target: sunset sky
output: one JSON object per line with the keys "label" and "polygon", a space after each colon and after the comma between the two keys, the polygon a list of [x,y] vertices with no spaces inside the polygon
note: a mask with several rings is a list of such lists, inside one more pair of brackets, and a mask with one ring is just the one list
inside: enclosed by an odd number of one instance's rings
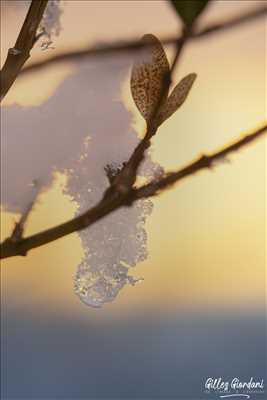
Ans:
{"label": "sunset sky", "polygon": [[[137,320],[147,314],[159,320],[181,314],[193,319],[195,315],[255,316],[264,312],[266,296],[266,140],[262,139],[230,157],[229,162],[220,164],[211,171],[205,171],[191,177],[153,200],[154,208],[146,223],[149,257],[130,271],[132,275],[145,279],[134,287],[126,286],[115,300],[99,310],[84,306],[73,292],[73,276],[83,256],[83,249],[77,233],[32,251],[25,258],[17,257],[2,261],[1,269],[2,301],[6,317],[24,315],[31,325],[35,318],[48,321],[74,318],[78,325],[94,321],[98,327],[120,317],[123,322]],[[85,135],[97,135],[97,123],[85,122],[87,100],[95,103],[95,107],[102,111],[102,119],[112,119],[108,101],[122,102],[129,128],[124,135],[142,134],[145,125],[130,95],[130,61],[115,56],[114,62],[106,58],[85,61],[86,66],[72,63],[57,66],[17,79],[3,103],[3,122],[7,114],[18,134],[10,139],[10,154],[3,171],[3,185],[9,189],[2,205],[2,239],[10,234],[19,210],[25,207],[30,197],[29,184],[37,171],[45,175],[46,187],[40,195],[28,222],[25,236],[73,218],[78,204],[63,192],[69,175],[62,170],[74,166],[82,152]],[[262,19],[233,30],[217,34],[189,44],[174,75],[175,84],[188,73],[195,72],[198,76],[190,95],[180,110],[163,124],[153,142],[151,157],[168,171],[178,169],[202,154],[214,151],[261,125],[266,118],[266,22]],[[28,63],[68,49],[121,39],[139,38],[146,33],[152,33],[159,38],[179,32],[181,25],[167,1],[66,1],[62,18],[62,31],[52,44],[56,49],[43,52],[37,47]],[[12,47],[24,18],[26,8],[8,6],[7,1],[1,1],[1,65],[5,60],[7,49]],[[219,1],[210,5],[200,22],[201,26],[235,15],[264,3],[263,1]],[[96,179],[102,166],[95,153],[91,177]],[[60,139],[60,130],[72,125],[73,137]],[[99,148],[109,139],[99,131]],[[29,130],[26,142],[18,135],[23,128]],[[61,149],[67,158],[55,160]],[[122,62],[121,73],[117,74],[115,66]],[[170,46],[166,50],[170,61],[173,54]],[[43,158],[38,143],[44,143]],[[121,148],[127,150],[127,138]],[[50,152],[47,164],[45,151]],[[113,155],[101,154],[99,158]]]}

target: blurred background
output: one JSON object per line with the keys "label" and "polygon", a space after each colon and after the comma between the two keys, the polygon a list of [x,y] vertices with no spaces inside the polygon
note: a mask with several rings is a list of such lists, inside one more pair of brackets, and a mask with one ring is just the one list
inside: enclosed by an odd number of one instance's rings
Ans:
{"label": "blurred background", "polygon": [[[204,383],[208,377],[221,377],[226,381],[238,376],[241,380],[266,379],[266,140],[259,140],[213,170],[202,172],[153,199],[154,208],[146,223],[148,258],[133,268],[133,275],[145,278],[139,285],[124,287],[114,302],[105,305],[100,310],[83,305],[73,290],[73,276],[83,257],[84,250],[79,234],[74,234],[30,252],[25,258],[16,257],[1,262],[1,329],[2,399],[21,399],[214,399],[219,395],[205,393]],[[80,206],[75,193],[80,192],[82,204],[88,206],[86,191],[96,188],[96,199],[105,185],[103,167],[106,162],[125,160],[145,127],[131,98],[129,82],[132,59],[130,54],[55,66],[18,79],[5,99],[1,110],[2,140],[2,239],[8,236],[20,211],[27,205],[32,194],[29,184],[39,176],[44,187],[27,225],[26,235],[42,230],[73,217]],[[152,161],[168,170],[179,168],[204,152],[211,152],[261,124],[266,118],[266,21],[260,20],[189,44],[176,71],[175,83],[189,72],[197,72],[198,78],[184,106],[162,126],[154,139],[150,156]],[[37,45],[28,63],[63,51],[92,44],[139,37],[150,32],[159,38],[179,32],[181,27],[173,10],[167,1],[103,1],[65,1],[61,19],[62,31],[52,44],[56,48],[43,51]],[[5,59],[8,48],[13,46],[25,16],[29,1],[1,1],[1,66]],[[242,1],[213,1],[201,18],[200,26],[239,14],[264,3],[256,0]],[[69,172],[79,171],[85,169],[72,186],[68,187]],[[81,164],[87,139],[91,163]],[[173,50],[171,46],[166,49],[170,60]],[[253,394],[253,399],[263,399],[264,395]]]}

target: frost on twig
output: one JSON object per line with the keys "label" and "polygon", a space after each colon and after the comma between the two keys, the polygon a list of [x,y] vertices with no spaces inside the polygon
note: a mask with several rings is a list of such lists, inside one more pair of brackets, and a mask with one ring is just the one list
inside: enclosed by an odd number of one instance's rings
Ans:
{"label": "frost on twig", "polygon": [[50,49],[54,47],[50,47],[53,43],[53,37],[58,37],[62,29],[61,22],[61,18],[63,10],[62,0],[49,0],[49,1],[42,19],[37,36],[38,37],[42,37],[41,46],[42,50]]}
{"label": "frost on twig", "polygon": [[104,168],[104,170],[108,179],[110,184],[112,184],[117,175],[121,172],[122,168],[125,166],[125,162],[121,164],[119,164],[112,162],[114,163],[107,164]]}
{"label": "frost on twig", "polygon": [[[74,99],[76,104],[71,107],[74,115],[78,114],[84,125],[81,131],[86,138],[78,149],[79,156],[75,155],[76,161],[64,170],[67,174],[67,181],[64,191],[77,205],[77,216],[86,211],[90,205],[97,204],[107,189],[111,187],[139,142],[137,132],[132,131],[131,124],[132,117],[120,98],[122,79],[128,79],[129,63],[129,57],[124,57],[119,60],[113,59],[104,63],[96,63],[95,67],[91,65],[89,78],[87,68],[80,71],[79,78],[81,89],[78,96],[84,96],[84,101]],[[97,307],[104,306],[119,296],[128,287],[140,281],[139,274],[134,271],[135,265],[146,259],[148,255],[147,246],[147,237],[145,223],[152,210],[153,203],[148,199],[139,201],[130,207],[122,207],[99,221],[89,229],[79,232],[83,253],[82,259],[75,274],[74,281],[75,292],[85,305]],[[138,173],[141,181],[149,181],[163,170],[147,156],[145,162],[140,166]],[[91,94],[86,91],[86,85],[89,85]],[[99,101],[94,101],[96,93]],[[106,195],[107,203],[111,197]]]}
{"label": "frost on twig", "polygon": [[[130,270],[138,263],[145,260],[148,256],[147,247],[147,234],[145,228],[146,219],[151,214],[153,207],[151,200],[145,199],[135,203],[130,207],[120,208],[87,230],[80,232],[80,237],[84,251],[84,255],[75,275],[74,282],[74,289],[79,298],[87,305],[94,307],[100,307],[116,298],[124,287],[128,285],[134,285],[143,279],[131,275]],[[110,185],[121,169],[124,163],[120,161],[107,163],[104,168],[106,176],[95,178],[95,174],[90,175],[90,171],[88,167],[84,169],[82,165],[87,165],[87,158],[82,160],[81,168],[69,174],[68,183],[66,190],[79,204],[78,215],[86,209],[89,203],[93,205],[106,186],[108,180]],[[152,179],[160,168],[157,164],[147,160],[140,173],[146,179]],[[83,178],[88,181],[84,194],[78,195],[78,189]],[[99,162],[102,157],[99,153]]]}
{"label": "frost on twig", "polygon": [[152,212],[152,202],[149,200],[141,200],[133,205],[130,209],[126,208],[121,208],[101,221],[85,234],[81,236],[85,251],[84,258],[77,270],[74,284],[75,292],[84,303],[91,306],[99,307],[106,303],[114,300],[125,285],[133,285],[143,279],[141,278],[135,278],[129,274],[130,269],[135,266],[138,262],[144,261],[147,257],[147,234],[145,230],[145,223],[147,216]]}
{"label": "frost on twig", "polygon": [[[147,217],[151,214],[153,206],[151,200],[146,199],[137,202],[129,208],[127,207],[119,209],[94,225],[90,230],[81,232],[80,235],[84,251],[84,257],[76,272],[74,283],[75,292],[84,303],[90,306],[99,307],[106,303],[114,300],[122,289],[127,285],[133,285],[143,279],[133,277],[128,271],[138,263],[145,260],[148,256],[147,249],[147,234],[145,228],[145,224]],[[87,198],[82,205],[83,200],[79,197],[80,209],[85,208],[88,202],[94,203],[98,194],[96,185],[90,182]],[[74,194],[77,176],[70,176],[68,190]],[[108,167],[112,174],[117,172],[117,165]],[[150,167],[150,178],[156,168],[151,162]]]}
{"label": "frost on twig", "polygon": [[[103,220],[98,222],[85,237],[86,244],[83,248],[88,249],[82,262],[78,268],[75,279],[75,291],[82,301],[88,305],[98,307],[107,302],[112,301],[126,284],[134,284],[139,280],[128,275],[128,269],[147,258],[147,237],[144,225],[146,218],[152,211],[152,202],[143,198],[129,208],[123,208],[108,216]],[[140,112],[147,122],[148,132],[153,123],[155,128],[177,110],[185,100],[195,78],[195,74],[187,75],[177,86],[168,100],[168,92],[169,84],[166,85],[166,77],[170,79],[170,67],[165,53],[159,40],[154,35],[145,35],[143,39],[151,44],[144,55],[143,59],[134,65],[131,78],[131,89],[134,100]],[[146,137],[139,143],[129,161],[121,164],[107,164],[104,169],[110,184],[118,194],[126,194],[127,190],[123,193],[120,188],[131,189],[136,182],[137,174],[142,163],[145,150],[149,147],[150,143]]]}

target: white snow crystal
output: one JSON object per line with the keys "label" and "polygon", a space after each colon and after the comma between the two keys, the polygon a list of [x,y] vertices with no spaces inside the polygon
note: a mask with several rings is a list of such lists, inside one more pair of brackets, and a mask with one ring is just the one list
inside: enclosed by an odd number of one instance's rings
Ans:
{"label": "white snow crystal", "polygon": [[61,21],[61,16],[63,12],[62,0],[49,0],[42,19],[39,29],[39,33],[43,33],[44,38],[41,43],[41,49],[47,49],[53,42],[53,37],[58,36],[62,30]]}

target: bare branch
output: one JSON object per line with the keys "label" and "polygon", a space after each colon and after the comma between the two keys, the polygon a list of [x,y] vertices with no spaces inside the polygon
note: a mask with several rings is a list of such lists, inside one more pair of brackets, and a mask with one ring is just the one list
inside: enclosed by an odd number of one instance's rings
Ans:
{"label": "bare branch", "polygon": [[30,58],[30,52],[34,45],[37,37],[36,34],[41,20],[47,4],[48,0],[32,0],[31,4],[16,42],[14,47],[9,49],[8,55],[4,65],[1,71],[1,75],[0,79],[1,83],[0,96],[1,101],[5,96],[17,77],[26,61]]}
{"label": "bare branch", "polygon": [[183,168],[177,171],[170,173],[168,173],[163,177],[157,181],[154,181],[147,184],[136,190],[135,195],[138,198],[142,198],[154,196],[159,194],[163,190],[167,189],[186,177],[190,176],[203,169],[210,169],[214,167],[219,161],[227,161],[226,156],[233,152],[237,151],[241,148],[249,144],[265,134],[267,129],[267,123],[265,125],[252,133],[243,137],[242,139],[236,141],[232,144],[210,155],[203,155],[194,162]]}
{"label": "bare branch", "polygon": [[[91,47],[84,49],[58,54],[43,61],[37,61],[26,67],[21,71],[21,75],[23,75],[43,69],[54,64],[76,61],[98,56],[105,56],[110,54],[137,51],[147,46],[149,47],[149,44],[141,43],[139,39],[127,41],[121,41],[116,43],[103,45],[95,47]],[[264,6],[258,7],[241,15],[216,23],[211,24],[202,30],[191,33],[190,40],[197,40],[222,32],[235,28],[249,22],[266,17],[267,13],[267,7],[265,4]],[[177,35],[165,38],[161,38],[161,43],[166,45],[177,44]],[[183,39],[181,37],[178,42]]]}
{"label": "bare branch", "polygon": [[38,197],[39,188],[38,181],[34,180],[32,185],[35,191],[33,199],[26,208],[24,212],[22,213],[21,217],[17,223],[16,221],[13,231],[11,235],[7,240],[9,240],[13,243],[18,243],[23,237],[25,225],[32,210],[36,201],[37,195]]}
{"label": "bare branch", "polygon": [[253,142],[265,134],[267,130],[267,122],[265,125],[244,137],[208,156],[201,156],[198,160],[175,172],[167,174],[161,179],[142,186],[139,188],[133,188],[125,194],[116,192],[110,192],[110,188],[105,192],[101,201],[94,207],[90,209],[85,213],[62,224],[52,228],[22,239],[15,243],[7,239],[1,245],[1,258],[6,258],[21,255],[26,255],[28,251],[46,244],[77,231],[84,229],[90,226],[94,223],[115,210],[123,206],[128,206],[139,199],[155,195],[181,180],[193,175],[197,172],[203,169],[210,169],[215,162],[225,158],[229,154],[236,151]]}

